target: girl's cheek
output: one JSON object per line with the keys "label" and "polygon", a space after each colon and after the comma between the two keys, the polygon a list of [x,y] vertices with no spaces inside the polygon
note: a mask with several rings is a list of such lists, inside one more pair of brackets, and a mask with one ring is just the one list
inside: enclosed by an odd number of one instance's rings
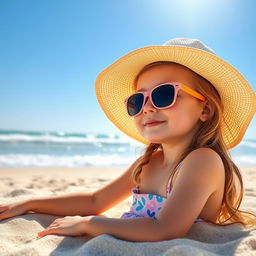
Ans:
{"label": "girl's cheek", "polygon": [[143,125],[142,120],[140,117],[136,117],[134,118],[135,126],[138,128],[136,129],[140,129],[140,125],[141,127]]}

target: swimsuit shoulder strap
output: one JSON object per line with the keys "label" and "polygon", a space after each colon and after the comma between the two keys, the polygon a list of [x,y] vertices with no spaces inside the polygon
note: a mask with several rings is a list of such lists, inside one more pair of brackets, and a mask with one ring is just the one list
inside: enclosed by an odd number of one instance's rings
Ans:
{"label": "swimsuit shoulder strap", "polygon": [[[166,191],[167,196],[170,192],[170,189],[169,189],[172,179],[174,175],[173,173],[173,176],[171,175],[168,181]],[[135,186],[135,190],[138,192],[136,193],[140,193],[139,185],[138,184]],[[173,172],[175,173],[175,170],[180,166],[184,159],[174,168]]]}
{"label": "swimsuit shoulder strap", "polygon": [[173,178],[176,170],[181,164],[183,160],[174,168],[173,173],[173,175],[171,175],[168,181],[166,190],[167,194],[167,196],[170,192],[170,186]]}

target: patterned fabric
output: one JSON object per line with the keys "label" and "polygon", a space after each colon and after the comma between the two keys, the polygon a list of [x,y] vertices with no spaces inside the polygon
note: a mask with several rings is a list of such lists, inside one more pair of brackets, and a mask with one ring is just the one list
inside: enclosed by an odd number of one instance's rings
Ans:
{"label": "patterned fabric", "polygon": [[[138,190],[138,184],[136,187],[132,189],[133,195],[133,202],[129,212],[126,212],[122,214],[120,218],[123,219],[131,218],[146,217],[150,217],[156,219],[157,214],[160,210],[167,198],[160,196],[153,194],[140,194]],[[171,182],[171,178],[170,178],[167,185],[167,191],[166,189],[167,197],[170,193],[170,189],[169,189]],[[204,221],[204,220],[198,217],[194,222],[200,222]],[[182,163],[178,163],[180,164],[175,168],[179,168],[177,167]]]}

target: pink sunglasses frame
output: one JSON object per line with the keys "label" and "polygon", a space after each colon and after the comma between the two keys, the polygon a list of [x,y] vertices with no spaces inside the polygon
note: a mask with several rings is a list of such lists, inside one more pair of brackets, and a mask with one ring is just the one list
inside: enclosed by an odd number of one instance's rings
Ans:
{"label": "pink sunglasses frame", "polygon": [[[194,97],[199,99],[203,101],[206,101],[206,98],[202,95],[184,84],[180,82],[167,82],[157,85],[148,91],[137,92],[132,94],[124,100],[125,106],[126,104],[126,109],[129,116],[134,117],[135,117],[141,114],[142,111],[147,97],[148,96],[152,105],[157,109],[166,109],[171,107],[175,104],[177,96],[179,90],[182,90]],[[170,84],[174,86],[174,98],[173,103],[165,107],[158,107],[153,103],[152,96],[152,91],[157,88],[166,84]],[[143,94],[144,96],[143,103],[140,111],[135,115],[130,115],[128,111],[128,99],[132,96],[137,94]]]}

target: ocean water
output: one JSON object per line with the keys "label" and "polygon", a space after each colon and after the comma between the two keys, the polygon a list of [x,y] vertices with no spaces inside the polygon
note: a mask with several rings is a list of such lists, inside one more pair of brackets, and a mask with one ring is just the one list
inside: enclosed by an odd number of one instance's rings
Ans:
{"label": "ocean water", "polygon": [[[44,132],[20,131],[0,130],[0,168],[22,168],[45,167],[109,167],[113,166],[118,167],[128,166],[142,154],[145,145],[121,135],[113,134],[94,134],[59,132]],[[256,166],[256,140],[244,140],[237,146],[229,151],[235,164],[241,167],[246,166]]]}

